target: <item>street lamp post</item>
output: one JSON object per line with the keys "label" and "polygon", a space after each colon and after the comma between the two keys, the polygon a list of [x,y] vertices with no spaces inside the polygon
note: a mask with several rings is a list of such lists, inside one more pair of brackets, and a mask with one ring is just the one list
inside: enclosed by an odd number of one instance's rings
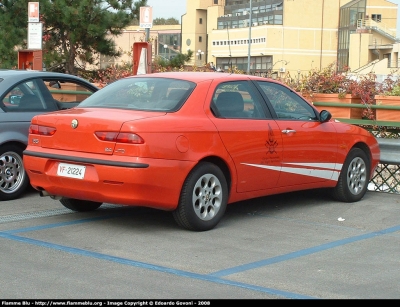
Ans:
{"label": "street lamp post", "polygon": [[[166,44],[164,44],[164,50],[165,58],[169,59],[169,57],[167,55],[167,51],[168,45]],[[168,54],[169,56],[169,51]]]}
{"label": "street lamp post", "polygon": [[247,70],[247,74],[250,74],[250,70],[251,52],[251,37],[252,19],[252,0],[250,0],[250,6],[249,23],[249,36],[248,53],[248,57]]}

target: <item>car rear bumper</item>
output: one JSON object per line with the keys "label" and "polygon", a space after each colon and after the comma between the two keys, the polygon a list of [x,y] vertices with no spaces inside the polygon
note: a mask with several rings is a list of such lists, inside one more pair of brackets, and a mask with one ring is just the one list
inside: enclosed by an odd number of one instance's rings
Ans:
{"label": "car rear bumper", "polygon": [[[187,175],[196,162],[186,161],[155,159],[145,159],[131,158],[136,162],[116,160],[109,157],[99,159],[96,154],[91,157],[87,155],[79,157],[71,157],[65,154],[59,155],[47,154],[25,150],[24,155],[24,165],[30,179],[31,184],[36,190],[47,192],[45,194],[115,204],[150,207],[165,210],[173,210],[177,207],[182,186]],[[85,174],[83,179],[63,177],[57,174],[59,162],[85,166]]]}

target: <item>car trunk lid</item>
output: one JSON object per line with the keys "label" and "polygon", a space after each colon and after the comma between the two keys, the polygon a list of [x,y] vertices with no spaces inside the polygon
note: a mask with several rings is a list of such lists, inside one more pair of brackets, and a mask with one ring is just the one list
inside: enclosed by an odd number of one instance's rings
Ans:
{"label": "car trunk lid", "polygon": [[[122,125],[126,122],[139,120],[152,117],[162,116],[166,114],[162,112],[148,112],[127,110],[126,112],[121,112],[121,110],[90,108],[76,108],[37,117],[37,123],[41,126],[47,126],[56,128],[55,134],[51,136],[42,136],[40,141],[43,148],[70,150],[91,153],[96,153],[110,155],[113,153],[116,142],[112,141],[102,141],[96,137],[96,132],[120,132]],[[128,131],[133,133],[135,131]]]}

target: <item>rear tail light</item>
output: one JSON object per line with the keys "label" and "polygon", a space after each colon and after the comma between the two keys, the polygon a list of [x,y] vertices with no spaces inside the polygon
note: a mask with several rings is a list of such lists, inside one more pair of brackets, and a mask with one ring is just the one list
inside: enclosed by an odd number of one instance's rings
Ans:
{"label": "rear tail light", "polygon": [[100,140],[105,141],[110,141],[119,143],[134,144],[144,144],[144,140],[138,135],[133,133],[127,132],[120,132],[122,133],[114,132],[95,132],[96,137]]}
{"label": "rear tail light", "polygon": [[35,124],[31,124],[29,128],[29,134],[40,135],[47,136],[51,136],[55,134],[56,130],[57,129],[53,127],[41,126]]}

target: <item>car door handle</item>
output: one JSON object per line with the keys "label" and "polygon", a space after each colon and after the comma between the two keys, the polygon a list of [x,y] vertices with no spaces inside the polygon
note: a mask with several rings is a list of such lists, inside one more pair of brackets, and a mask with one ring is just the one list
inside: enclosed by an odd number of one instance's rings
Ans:
{"label": "car door handle", "polygon": [[297,131],[295,130],[290,130],[286,129],[281,131],[283,132],[281,133],[287,134],[291,133],[295,133]]}

